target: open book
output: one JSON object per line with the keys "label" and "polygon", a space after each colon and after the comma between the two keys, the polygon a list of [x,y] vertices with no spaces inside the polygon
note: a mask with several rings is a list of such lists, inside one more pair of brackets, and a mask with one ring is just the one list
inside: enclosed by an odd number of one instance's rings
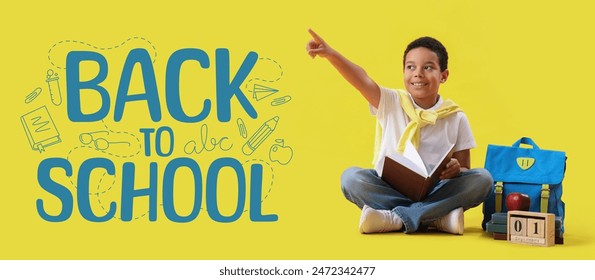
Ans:
{"label": "open book", "polygon": [[445,149],[445,152],[439,163],[429,173],[427,170],[420,156],[414,146],[408,141],[403,154],[393,153],[385,157],[381,174],[381,178],[402,194],[408,197],[414,201],[420,201],[426,198],[426,197],[433,187],[439,180],[441,172],[445,169],[453,154],[454,144],[452,144]]}

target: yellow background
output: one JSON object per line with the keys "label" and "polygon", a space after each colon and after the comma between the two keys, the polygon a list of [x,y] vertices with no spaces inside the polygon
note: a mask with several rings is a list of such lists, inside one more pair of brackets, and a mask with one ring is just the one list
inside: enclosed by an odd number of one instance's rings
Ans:
{"label": "yellow background", "polygon": [[[338,1],[165,2],[158,4],[142,1],[104,2],[88,6],[72,0],[21,4],[14,2],[2,9],[0,22],[3,27],[0,56],[2,84],[2,179],[0,195],[0,259],[592,259],[595,255],[592,174],[591,107],[594,100],[592,87],[594,58],[592,47],[593,5],[585,1],[506,1],[368,1],[348,4]],[[77,40],[101,47],[112,47],[134,36],[146,38],[156,47],[157,56],[154,64],[164,120],[152,123],[144,105],[128,105],[121,123],[113,123],[113,103],[126,51],[122,48],[105,54],[110,68],[105,86],[110,88],[112,107],[104,123],[114,130],[136,132],[142,127],[172,126],[176,139],[176,152],[168,158],[136,157],[138,181],[146,183],[149,161],[158,162],[160,177],[169,159],[185,156],[180,150],[184,142],[197,137],[201,124],[179,124],[168,116],[164,101],[165,69],[168,57],[179,48],[200,48],[209,54],[212,66],[206,71],[191,65],[198,77],[187,76],[185,104],[190,112],[198,112],[204,98],[215,99],[214,54],[217,47],[230,49],[232,76],[248,51],[256,51],[260,57],[275,59],[283,68],[283,78],[270,85],[293,97],[290,102],[277,108],[258,104],[259,118],[251,121],[236,102],[232,102],[232,123],[217,123],[214,108],[205,122],[212,137],[230,136],[236,149],[242,145],[233,121],[241,116],[252,131],[271,116],[280,116],[279,128],[266,144],[270,146],[274,138],[283,138],[295,153],[287,166],[272,163],[275,179],[263,204],[263,214],[278,214],[277,223],[254,223],[245,212],[238,221],[227,224],[213,222],[204,210],[194,222],[178,224],[167,220],[159,206],[157,222],[149,222],[145,216],[127,223],[116,219],[103,223],[86,222],[75,209],[72,218],[62,223],[48,223],[38,216],[34,202],[41,197],[57,208],[56,200],[42,190],[36,180],[37,165],[45,157],[62,157],[77,144],[78,134],[103,128],[99,123],[69,124],[65,112],[65,102],[59,108],[50,103],[44,76],[51,67],[47,57],[49,48],[61,40]],[[305,52],[309,26],[318,32],[328,43],[365,69],[378,83],[390,87],[402,87],[402,51],[408,42],[425,34],[441,39],[450,53],[450,76],[440,93],[461,105],[470,119],[478,147],[472,151],[472,167],[483,167],[487,144],[510,145],[522,136],[531,136],[541,148],[566,151],[568,158],[563,198],[567,205],[565,244],[545,249],[492,240],[480,227],[481,206],[465,213],[465,236],[432,233],[406,235],[401,233],[362,235],[357,232],[359,210],[342,197],[339,180],[342,171],[351,165],[370,167],[375,122],[363,98],[343,80],[327,62],[320,59],[311,60]],[[40,154],[29,147],[19,117],[45,103],[59,127],[63,142]],[[248,158],[237,151],[231,154],[215,151],[195,156],[205,176],[209,164],[217,157],[232,156],[240,160],[267,159],[263,150]],[[188,173],[176,178],[176,200],[183,214],[189,210],[191,189],[187,185]],[[228,214],[237,197],[232,188],[222,188],[221,209]],[[38,86],[44,89],[38,100],[26,105],[23,98]],[[146,210],[146,199],[136,201],[135,216]],[[75,173],[82,158],[102,155],[89,151],[73,162]],[[275,75],[275,70],[265,68],[262,75]],[[123,159],[114,159],[118,173]],[[160,204],[162,184],[157,185]],[[270,175],[265,164],[265,182]],[[65,94],[65,78],[61,83]]]}

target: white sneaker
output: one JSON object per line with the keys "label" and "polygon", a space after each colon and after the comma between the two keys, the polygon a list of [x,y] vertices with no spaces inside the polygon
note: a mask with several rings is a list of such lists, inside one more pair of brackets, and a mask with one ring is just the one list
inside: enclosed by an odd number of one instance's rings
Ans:
{"label": "white sneaker", "polygon": [[464,231],[464,212],[462,207],[458,207],[460,208],[455,209],[450,212],[445,216],[434,221],[431,225],[435,227],[437,230],[453,234],[462,235]]}
{"label": "white sneaker", "polygon": [[360,233],[379,233],[384,232],[397,231],[401,229],[403,225],[402,221],[396,214],[389,210],[377,210],[370,207],[366,205],[364,205],[360,219],[359,228]]}

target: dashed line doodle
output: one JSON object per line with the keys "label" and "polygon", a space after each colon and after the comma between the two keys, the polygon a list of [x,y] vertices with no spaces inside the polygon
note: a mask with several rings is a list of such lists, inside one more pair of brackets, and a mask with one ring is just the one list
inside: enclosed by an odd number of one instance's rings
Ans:
{"label": "dashed line doodle", "polygon": [[[58,65],[53,61],[52,57],[57,48],[66,44],[72,44],[80,46],[81,45],[95,50],[104,51],[108,51],[117,49],[122,47],[134,41],[148,44],[153,51],[153,58],[152,62],[154,63],[157,58],[157,51],[155,46],[147,38],[141,37],[136,36],[134,37],[130,37],[126,39],[119,44],[109,47],[100,47],[83,41],[75,40],[63,40],[56,43],[48,49],[48,59],[51,65],[59,69],[66,69],[65,65]],[[64,59],[60,61],[66,61]]]}
{"label": "dashed line doodle", "polygon": [[[259,77],[250,79],[246,82],[245,87],[248,92],[253,93],[254,91],[254,85],[255,81],[259,81],[264,82],[273,83],[278,81],[283,77],[284,73],[283,69],[280,64],[276,61],[270,58],[259,58],[259,62],[269,62],[274,64],[274,69],[276,69],[277,73],[271,77],[267,78],[263,78]],[[262,68],[258,66],[263,64],[256,64],[255,68],[256,67]]]}

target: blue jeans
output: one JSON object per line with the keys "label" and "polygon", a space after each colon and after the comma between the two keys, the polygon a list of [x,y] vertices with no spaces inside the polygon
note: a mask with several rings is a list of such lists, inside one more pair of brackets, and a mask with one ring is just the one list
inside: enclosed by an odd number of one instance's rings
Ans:
{"label": "blue jeans", "polygon": [[360,209],[365,205],[381,210],[391,210],[403,220],[405,234],[417,231],[421,226],[425,227],[434,221],[446,215],[451,211],[462,206],[466,210],[480,205],[488,196],[494,181],[487,170],[478,168],[465,171],[455,178],[441,180],[433,189],[424,201],[415,202],[398,192],[380,178],[374,169],[364,169],[356,167],[352,167],[344,171],[341,178],[342,191],[347,199],[357,205]]}

